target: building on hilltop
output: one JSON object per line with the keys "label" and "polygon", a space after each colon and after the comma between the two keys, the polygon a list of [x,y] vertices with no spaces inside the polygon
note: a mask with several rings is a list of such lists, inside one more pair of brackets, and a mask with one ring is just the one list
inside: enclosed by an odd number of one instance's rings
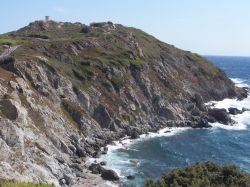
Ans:
{"label": "building on hilltop", "polygon": [[50,16],[45,16],[45,22],[46,22],[50,21]]}

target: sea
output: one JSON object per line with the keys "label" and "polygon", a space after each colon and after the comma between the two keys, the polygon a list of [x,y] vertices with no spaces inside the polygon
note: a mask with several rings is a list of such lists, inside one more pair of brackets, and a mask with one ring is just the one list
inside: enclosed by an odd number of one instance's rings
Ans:
{"label": "sea", "polygon": [[[134,140],[125,139],[121,141],[109,146],[108,154],[101,157],[98,161],[105,161],[108,163],[105,167],[116,171],[121,178],[121,184],[109,183],[112,186],[129,186],[142,187],[148,179],[158,179],[164,172],[173,170],[175,168],[183,167],[193,163],[211,161],[220,164],[233,164],[245,171],[250,173],[250,112],[246,112],[232,117],[237,123],[233,126],[227,126],[217,123],[212,124],[213,128],[205,129],[177,128],[169,128],[163,129],[157,133],[151,133],[148,135],[141,135],[140,139]],[[204,56],[225,72],[238,86],[245,87],[250,87],[250,57],[237,57],[215,56]],[[250,97],[241,101],[233,99],[226,99],[222,101],[214,103],[217,108],[223,108],[236,107],[241,110],[244,107],[250,109]],[[128,175],[136,176],[134,180],[127,180]],[[165,133],[167,131],[171,132]]]}

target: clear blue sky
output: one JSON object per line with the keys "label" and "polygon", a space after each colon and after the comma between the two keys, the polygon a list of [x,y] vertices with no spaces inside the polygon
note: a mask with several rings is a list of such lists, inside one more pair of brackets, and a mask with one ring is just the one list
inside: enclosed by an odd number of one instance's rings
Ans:
{"label": "clear blue sky", "polygon": [[250,56],[250,0],[157,0],[1,0],[0,5],[1,9],[0,14],[1,19],[0,24],[0,33],[3,33],[15,30],[26,25],[31,21],[43,19],[45,15],[50,15],[55,21],[66,21],[87,23],[101,21],[109,21],[139,28],[153,35],[159,39],[183,49],[188,50],[202,54],[225,55]]}

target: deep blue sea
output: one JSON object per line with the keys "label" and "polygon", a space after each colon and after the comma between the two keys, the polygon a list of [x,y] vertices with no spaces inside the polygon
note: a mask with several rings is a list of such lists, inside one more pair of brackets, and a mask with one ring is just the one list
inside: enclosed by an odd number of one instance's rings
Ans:
{"label": "deep blue sea", "polygon": [[[250,112],[245,112],[244,114],[238,115],[232,118],[238,122],[237,126],[230,127],[219,124],[214,124],[212,129],[170,129],[172,133],[165,133],[162,131],[158,134],[152,134],[148,136],[144,136],[140,139],[132,142],[129,140],[125,140],[123,145],[117,143],[117,145],[110,148],[109,154],[100,159],[107,161],[107,167],[116,170],[122,178],[122,180],[125,186],[142,186],[145,182],[146,179],[151,178],[155,179],[160,177],[164,171],[169,171],[177,167],[182,167],[192,163],[208,161],[211,160],[220,164],[233,164],[250,173]],[[228,76],[240,86],[245,86],[250,85],[250,58],[244,57],[227,57],[205,56],[217,66],[224,70]],[[226,108],[232,106],[242,109],[242,107],[250,108],[250,98],[247,99],[240,102],[235,100],[227,100],[217,103],[217,107],[221,107]],[[136,176],[135,180],[127,181],[125,176],[132,175]],[[123,148],[128,147],[127,152],[117,148]]]}

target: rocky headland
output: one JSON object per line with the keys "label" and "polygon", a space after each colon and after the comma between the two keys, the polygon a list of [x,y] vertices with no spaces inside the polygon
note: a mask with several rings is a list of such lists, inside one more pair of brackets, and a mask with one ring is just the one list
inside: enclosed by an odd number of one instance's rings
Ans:
{"label": "rocky headland", "polygon": [[[164,127],[179,127],[210,128],[209,122],[217,122],[233,126],[234,122],[228,114],[236,114],[245,110],[229,109],[231,110],[217,109],[204,104],[210,101],[218,101],[227,98],[233,98],[244,99],[248,93],[247,88],[239,88],[228,78],[224,72],[216,67],[209,61],[196,54],[178,49],[171,45],[164,43],[140,30],[109,22],[86,25],[79,23],[75,23],[48,21],[35,21],[17,31],[11,32],[0,36],[0,147],[0,178],[51,184],[58,186],[77,186],[80,181],[85,181],[91,176],[85,163],[87,157],[97,157],[108,152],[102,147],[125,136],[136,138],[148,132],[155,132]],[[91,171],[108,180],[118,180],[116,174],[97,165],[92,165]]]}

